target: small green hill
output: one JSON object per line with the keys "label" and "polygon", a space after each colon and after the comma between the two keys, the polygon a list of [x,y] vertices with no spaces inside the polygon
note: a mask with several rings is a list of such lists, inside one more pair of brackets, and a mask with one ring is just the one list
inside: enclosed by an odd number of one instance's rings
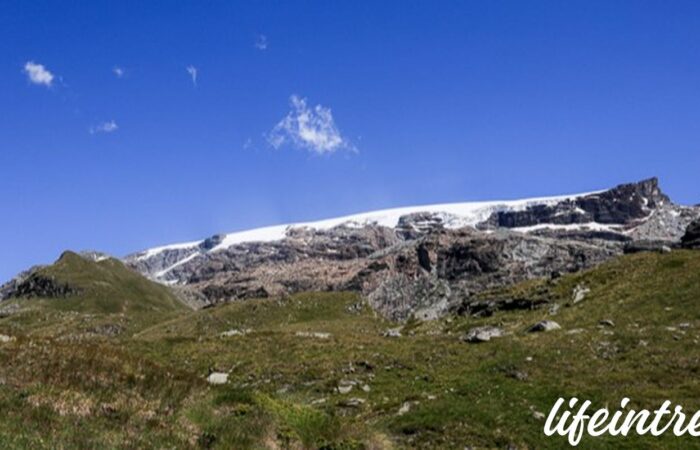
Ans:
{"label": "small green hill", "polygon": [[167,287],[151,281],[111,257],[97,261],[67,251],[52,265],[38,269],[19,285],[13,299],[2,304],[15,304],[21,313],[10,316],[16,322],[22,323],[29,328],[54,328],[53,332],[68,331],[67,319],[79,317],[84,325],[93,322],[97,325],[106,325],[112,321],[121,333],[125,327],[134,330],[177,315],[190,310]]}

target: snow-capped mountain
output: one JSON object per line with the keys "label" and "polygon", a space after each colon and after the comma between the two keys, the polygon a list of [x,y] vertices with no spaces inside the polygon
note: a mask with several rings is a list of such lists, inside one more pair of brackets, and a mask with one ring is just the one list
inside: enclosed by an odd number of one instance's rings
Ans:
{"label": "snow-capped mountain", "polygon": [[[188,284],[197,281],[199,269],[213,260],[221,261],[226,254],[237,254],[264,247],[280,252],[280,243],[293,240],[297,246],[300,238],[307,240],[306,245],[312,249],[314,237],[337,234],[336,240],[349,233],[378,228],[390,230],[400,242],[414,239],[438,229],[452,230],[470,227],[489,233],[504,228],[538,235],[586,239],[601,239],[618,242],[648,240],[661,241],[677,241],[682,235],[687,225],[697,214],[697,209],[674,205],[660,190],[656,178],[619,186],[612,189],[579,194],[518,200],[456,203],[397,208],[370,212],[312,222],[278,225],[213,236],[203,240],[156,247],[128,256],[125,261],[152,279],[171,284]],[[222,261],[222,271],[237,258],[227,264]],[[274,260],[275,255],[267,255]]]}
{"label": "snow-capped mountain", "polygon": [[371,226],[379,226],[396,229],[403,224],[402,219],[421,213],[424,218],[412,222],[411,227],[416,230],[435,222],[440,222],[445,229],[456,229],[468,226],[476,226],[486,221],[495,213],[524,211],[533,206],[540,205],[554,206],[564,201],[570,201],[597,193],[584,194],[505,201],[470,202],[406,207],[387,209],[323,220],[270,226],[220,235],[197,241],[167,245],[149,249],[127,257],[127,261],[136,262],[145,262],[160,258],[170,259],[166,255],[177,255],[174,263],[150,275],[158,279],[167,279],[167,274],[173,269],[191,260],[196,256],[205,253],[212,253],[227,249],[235,245],[256,242],[271,242],[283,240],[293,234],[295,230],[304,230],[326,231],[337,227],[360,228]]}
{"label": "snow-capped mountain", "polygon": [[[147,277],[173,287],[185,301],[196,306],[252,297],[281,296],[302,291],[344,290],[360,292],[373,308],[389,318],[404,319],[412,315],[422,318],[437,317],[451,308],[481,308],[476,299],[480,292],[529,279],[576,271],[595,266],[625,252],[659,250],[679,245],[691,222],[700,218],[700,207],[677,206],[660,190],[656,178],[603,190],[573,195],[517,200],[442,204],[388,209],[311,222],[278,225],[214,236],[202,240],[156,247],[125,257],[124,262]],[[31,274],[31,270],[0,287],[0,300]],[[106,256],[96,252],[87,252],[82,257],[98,261]],[[685,243],[698,241],[696,234],[685,238]]]}

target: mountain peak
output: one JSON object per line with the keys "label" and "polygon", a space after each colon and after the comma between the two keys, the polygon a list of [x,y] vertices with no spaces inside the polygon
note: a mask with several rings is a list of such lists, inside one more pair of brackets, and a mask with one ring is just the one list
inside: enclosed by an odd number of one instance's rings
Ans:
{"label": "mountain peak", "polygon": [[[637,182],[622,184],[607,190],[578,194],[516,200],[438,204],[380,210],[312,222],[279,225],[214,236],[204,240],[155,248],[126,257],[127,264],[150,278],[168,284],[183,285],[213,302],[241,298],[285,294],[308,290],[359,290],[366,294],[383,293],[381,304],[400,286],[406,287],[406,280],[383,286],[378,280],[383,276],[404,276],[408,280],[430,273],[425,285],[415,286],[418,291],[449,292],[452,278],[460,279],[462,271],[474,271],[470,278],[488,280],[514,275],[533,276],[539,266],[544,271],[572,271],[604,261],[633,247],[636,242],[653,242],[668,246],[679,242],[690,222],[700,216],[700,209],[674,205],[659,187],[659,180],[654,177]],[[455,246],[461,253],[450,253],[444,246]],[[436,270],[441,270],[458,275],[440,275]],[[414,252],[418,252],[418,263],[414,264]]]}

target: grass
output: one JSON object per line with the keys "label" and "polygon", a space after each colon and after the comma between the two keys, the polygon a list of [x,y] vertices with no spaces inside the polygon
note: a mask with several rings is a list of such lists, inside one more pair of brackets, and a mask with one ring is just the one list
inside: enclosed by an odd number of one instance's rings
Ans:
{"label": "grass", "polygon": [[[79,298],[17,300],[28,310],[0,320],[0,333],[16,336],[17,340],[0,345],[0,448],[313,448],[338,449],[433,448],[560,448],[568,446],[563,438],[543,436],[543,422],[534,412],[547,413],[558,397],[577,396],[592,400],[597,407],[617,405],[622,397],[630,397],[634,408],[655,408],[666,398],[692,411],[700,408],[700,252],[676,251],[670,254],[639,254],[622,257],[596,269],[554,280],[538,280],[484,294],[484,298],[547,298],[561,307],[553,317],[546,309],[500,312],[486,318],[450,317],[435,322],[412,322],[399,338],[382,337],[383,330],[397,326],[377,316],[353,293],[305,293],[282,299],[253,300],[192,312],[134,281],[130,305],[114,308],[125,291],[109,265],[99,281],[112,280],[113,294],[83,290]],[[662,437],[584,438],[580,448],[700,448],[695,440],[667,435]],[[485,344],[466,344],[459,339],[472,326],[499,325],[510,334]],[[113,336],[85,333],[97,325],[122,321],[127,331]],[[532,334],[525,331],[529,325],[544,318],[557,321],[563,330]],[[229,372],[229,384],[209,386],[204,379],[211,370]],[[71,283],[89,287],[98,278],[89,267]],[[592,289],[585,300],[573,305],[570,294],[578,284]],[[299,331],[330,333],[328,338],[298,336]],[[221,337],[222,332],[234,329],[250,331],[242,336]],[[140,305],[138,289],[147,289],[151,296]],[[341,393],[337,387],[354,383],[351,392]],[[613,320],[615,327],[600,326],[602,319]],[[66,280],[73,276],[70,270],[59,274]]]}
{"label": "grass", "polygon": [[[12,317],[6,324],[14,327],[11,332],[30,335],[38,333],[44,336],[76,336],[78,332],[96,334],[132,333],[167,318],[180,316],[191,311],[167,287],[151,281],[123,265],[120,261],[110,258],[95,263],[72,252],[65,252],[57,262],[38,271],[36,276],[52,279],[60,284],[69,286],[75,293],[64,298],[35,298],[11,300],[6,303],[18,303],[23,309],[21,313]],[[0,324],[1,333],[4,325]]]}

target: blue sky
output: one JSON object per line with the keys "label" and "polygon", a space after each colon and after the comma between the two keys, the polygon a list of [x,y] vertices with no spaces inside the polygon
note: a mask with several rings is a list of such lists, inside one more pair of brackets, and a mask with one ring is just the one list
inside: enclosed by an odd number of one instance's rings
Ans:
{"label": "blue sky", "polygon": [[656,175],[673,199],[681,203],[699,203],[698,172],[700,161],[700,3],[695,1],[369,2],[299,2],[149,1],[33,2],[4,0],[0,5],[0,249],[0,281],[32,264],[51,262],[64,249],[99,249],[119,256],[148,247],[264,225],[323,218],[373,209],[428,203],[513,198],[588,191]]}

